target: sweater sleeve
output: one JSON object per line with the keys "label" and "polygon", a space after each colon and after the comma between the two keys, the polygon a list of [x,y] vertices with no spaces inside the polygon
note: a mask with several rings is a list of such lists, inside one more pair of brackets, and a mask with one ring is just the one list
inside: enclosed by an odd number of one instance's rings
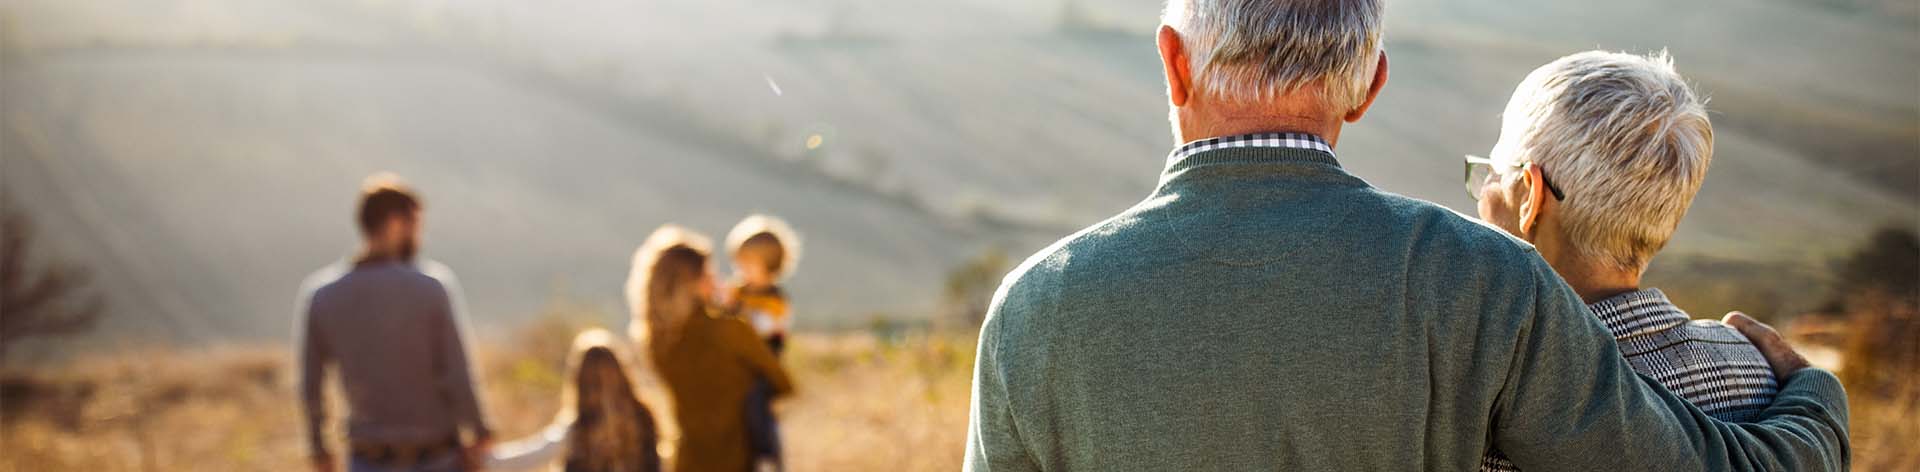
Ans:
{"label": "sweater sleeve", "polygon": [[970,472],[1012,472],[1037,471],[1041,469],[1019,438],[1011,409],[1000,349],[1000,330],[1005,318],[1003,311],[1009,308],[1003,294],[990,307],[981,330],[976,357],[963,470]]}
{"label": "sweater sleeve", "polygon": [[328,456],[324,434],[327,417],[325,398],[323,394],[326,368],[332,361],[329,350],[311,310],[311,293],[306,291],[301,297],[300,310],[296,327],[297,356],[299,360],[299,389],[304,413],[310,453],[314,457]]}
{"label": "sweater sleeve", "polygon": [[1609,332],[1582,306],[1573,291],[1536,257],[1534,303],[1517,342],[1512,368],[1496,407],[1495,444],[1524,470],[1846,470],[1849,464],[1846,397],[1836,377],[1825,371],[1807,368],[1788,378],[1772,405],[1764,410],[1757,424],[1734,424],[1717,421],[1684,399],[1630,369]]}
{"label": "sweater sleeve", "polygon": [[437,331],[435,335],[441,388],[455,415],[456,421],[476,438],[487,438],[491,436],[491,431],[484,418],[473,377],[464,334],[462,314],[457,300],[458,286],[444,282],[445,286],[435,303]]}
{"label": "sweater sleeve", "polygon": [[765,378],[776,396],[790,394],[795,390],[790,376],[769,348],[749,326],[736,320],[722,320],[722,331],[731,350],[753,370]]}

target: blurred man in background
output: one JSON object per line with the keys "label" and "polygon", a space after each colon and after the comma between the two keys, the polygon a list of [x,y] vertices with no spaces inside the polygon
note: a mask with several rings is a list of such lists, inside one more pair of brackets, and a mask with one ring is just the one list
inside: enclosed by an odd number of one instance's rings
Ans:
{"label": "blurred man in background", "polygon": [[966,457],[968,470],[1469,470],[1494,446],[1529,470],[1838,470],[1847,467],[1845,395],[1833,374],[1809,367],[1765,325],[1752,325],[1754,337],[1785,384],[1756,424],[1724,424],[1632,370],[1607,330],[1529,244],[1436,205],[1387,193],[1346,172],[1334,156],[1343,124],[1361,120],[1387,81],[1380,0],[1285,1],[1171,0],[1158,33],[1176,142],[1154,193],[1135,207],[1045,248],[1009,274],[992,302],[979,339]]}
{"label": "blurred man in background", "polygon": [[339,379],[347,399],[349,471],[454,471],[475,469],[490,442],[490,432],[480,410],[464,341],[457,282],[443,265],[415,259],[421,224],[421,202],[411,190],[391,175],[375,175],[362,189],[358,221],[365,245],[353,260],[321,270],[304,283],[297,341],[302,395],[315,470],[334,470],[335,463],[324,436],[327,420],[323,390],[324,372],[330,367]]}
{"label": "blurred man in background", "polygon": [[[1715,418],[1726,421],[1754,422],[1779,388],[1764,355],[1729,325],[1708,321],[1695,322],[1658,289],[1639,286],[1647,265],[1673,234],[1706,176],[1713,149],[1713,130],[1704,102],[1675,70],[1665,53],[1652,57],[1592,51],[1562,57],[1533,71],[1517,88],[1503,115],[1502,135],[1490,159],[1468,156],[1467,186],[1483,219],[1526,241],[1562,276],[1605,326],[1634,370],[1659,382]],[[1516,470],[1511,462],[1494,452],[1482,465],[1483,470]]]}

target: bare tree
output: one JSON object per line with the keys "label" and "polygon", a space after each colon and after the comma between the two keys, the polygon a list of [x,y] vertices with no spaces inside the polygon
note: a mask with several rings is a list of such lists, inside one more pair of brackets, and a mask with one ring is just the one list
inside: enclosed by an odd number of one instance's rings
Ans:
{"label": "bare tree", "polygon": [[0,361],[4,361],[9,350],[25,339],[78,334],[89,330],[104,311],[104,300],[97,294],[84,290],[92,278],[91,273],[84,268],[60,262],[47,262],[37,269],[29,267],[27,258],[32,241],[33,229],[28,218],[9,210],[0,210]]}
{"label": "bare tree", "polygon": [[1005,252],[997,247],[993,247],[948,272],[941,310],[945,312],[935,321],[966,327],[977,327],[983,320],[992,296],[1009,268],[1009,259]]}
{"label": "bare tree", "polygon": [[1870,291],[1889,302],[1920,306],[1920,236],[1902,225],[1890,224],[1880,228],[1851,256],[1837,261],[1834,265],[1839,280],[1829,305],[1843,308],[1852,299]]}

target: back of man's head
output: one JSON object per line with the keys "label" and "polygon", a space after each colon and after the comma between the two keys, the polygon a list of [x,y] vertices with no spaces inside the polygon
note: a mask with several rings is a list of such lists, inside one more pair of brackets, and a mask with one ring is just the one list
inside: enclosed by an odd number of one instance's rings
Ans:
{"label": "back of man's head", "polygon": [[1161,21],[1179,33],[1190,61],[1196,93],[1219,100],[1237,103],[1258,103],[1294,93],[1303,87],[1318,84],[1327,110],[1343,114],[1365,103],[1382,48],[1384,7],[1381,0],[1168,0]]}
{"label": "back of man's head", "polygon": [[1713,129],[1702,98],[1684,81],[1665,52],[1649,56],[1592,51],[1565,56],[1533,71],[1518,87],[1504,114],[1501,146],[1513,148],[1495,152],[1537,164],[1567,197],[1559,206],[1559,223],[1570,245],[1583,256],[1622,270],[1643,270],[1654,254],[1668,242],[1702,183],[1713,155]]}
{"label": "back of man's head", "polygon": [[382,172],[369,177],[363,182],[358,205],[357,220],[358,226],[363,236],[372,237],[379,234],[394,216],[406,217],[411,216],[422,208],[420,199],[397,175]]}

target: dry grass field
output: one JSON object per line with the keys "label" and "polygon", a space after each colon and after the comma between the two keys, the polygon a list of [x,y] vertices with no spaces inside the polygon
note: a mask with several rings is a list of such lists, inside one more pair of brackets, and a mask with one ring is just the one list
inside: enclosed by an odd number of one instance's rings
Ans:
{"label": "dry grass field", "polygon": [[[50,471],[301,470],[304,453],[288,352],[277,348],[233,348],[186,351],[136,351],[78,359],[60,372],[8,376],[0,424],[0,472]],[[797,336],[787,360],[800,388],[798,396],[780,405],[790,464],[797,471],[891,470],[955,470],[959,466],[964,438],[974,339],[963,333],[890,335],[859,332]],[[554,414],[561,378],[561,360],[575,324],[547,320],[521,330],[512,339],[479,348],[489,413],[505,439],[538,431]],[[1849,375],[1856,470],[1920,470],[1920,420],[1920,383],[1905,366],[1855,364],[1856,368],[1870,368],[1882,375]],[[657,385],[643,380],[644,393],[660,417],[665,409]],[[1880,388],[1863,388],[1862,382],[1879,382]],[[1853,349],[1849,356],[1879,351]]]}
{"label": "dry grass field", "polygon": [[1854,469],[1865,471],[1920,471],[1920,448],[1915,447],[1920,441],[1920,383],[1909,379],[1903,388],[1884,395],[1864,395],[1850,390],[1851,411],[1854,416],[1851,431],[1854,447]]}
{"label": "dry grass field", "polygon": [[[58,373],[42,372],[7,378],[0,430],[0,472],[231,470],[303,470],[305,453],[289,351],[269,347],[233,348],[187,351],[147,350],[78,359]],[[860,334],[798,336],[787,359],[801,394],[780,405],[790,467],[797,471],[891,470],[952,470],[958,467],[965,429],[973,339],[967,334],[888,337]],[[504,439],[530,434],[545,426],[557,407],[563,357],[571,334],[557,323],[542,323],[517,334],[513,342],[479,347],[488,413]],[[656,383],[643,386],[657,417],[667,420]]]}

